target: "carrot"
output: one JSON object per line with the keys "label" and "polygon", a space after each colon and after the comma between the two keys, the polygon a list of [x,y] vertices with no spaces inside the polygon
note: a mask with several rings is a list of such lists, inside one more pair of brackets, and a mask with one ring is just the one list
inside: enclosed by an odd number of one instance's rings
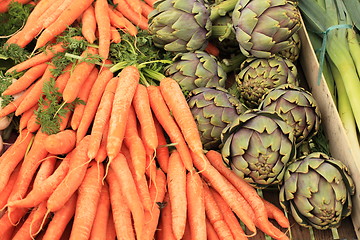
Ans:
{"label": "carrot", "polygon": [[47,136],[44,142],[45,148],[49,153],[55,154],[57,155],[64,154],[68,153],[74,149],[76,142],[76,132],[70,129],[66,129],[68,130],[61,131],[55,134],[54,134]]}
{"label": "carrot", "polygon": [[143,227],[145,222],[144,209],[139,196],[138,192],[137,192],[135,183],[130,171],[129,167],[123,154],[119,153],[113,160],[110,167],[113,171],[119,182],[121,191],[123,194],[125,202],[129,208],[133,216],[135,232],[138,237],[142,236]]}
{"label": "carrot", "polygon": [[0,117],[3,117],[11,113],[15,112],[18,107],[20,104],[25,98],[29,93],[30,92],[31,92],[34,87],[34,85],[31,85],[20,97],[14,100],[0,110]]}
{"label": "carrot", "polygon": [[156,118],[165,131],[168,135],[171,141],[177,144],[175,146],[179,153],[186,169],[189,171],[193,171],[193,166],[191,154],[179,127],[171,115],[169,110],[161,93],[159,88],[155,86],[148,86],[147,88],[149,95],[150,105]]}
{"label": "carrot", "polygon": [[20,118],[19,123],[19,132],[23,131],[27,126],[27,124],[29,120],[34,113],[35,109],[36,110],[38,106],[36,105],[34,106],[28,110],[23,113]]}
{"label": "carrot", "polygon": [[172,228],[173,230],[172,218],[171,207],[171,203],[169,200],[169,196],[168,192],[165,196],[165,200],[164,200],[166,205],[162,208],[159,221],[159,228],[157,232],[157,236],[156,239],[161,240],[176,240]]}
{"label": "carrot", "polygon": [[48,154],[45,159],[40,165],[35,177],[32,188],[36,188],[43,184],[44,181],[53,173],[56,166],[57,157],[56,156],[52,154]]}
{"label": "carrot", "polygon": [[128,5],[135,13],[139,15],[140,13],[141,15],[142,9],[141,1],[139,0],[125,0],[125,1]]}
{"label": "carrot", "polygon": [[169,198],[172,204],[171,212],[173,232],[176,239],[181,239],[184,233],[187,217],[187,207],[186,182],[187,179],[186,174],[186,170],[182,162],[179,154],[177,151],[173,151],[170,155],[167,176],[167,183],[169,194]]}
{"label": "carrot", "polygon": [[160,81],[160,87],[161,93],[165,101],[173,115],[176,122],[179,126],[184,137],[186,141],[189,146],[190,150],[204,160],[205,158],[203,151],[202,144],[196,122],[195,121],[190,109],[179,85],[174,79],[170,78],[165,78]]}
{"label": "carrot", "polygon": [[188,206],[187,205],[188,211],[188,216],[190,228],[192,239],[196,239],[198,240],[203,239],[207,239],[206,232],[206,216],[205,211],[204,192],[202,182],[200,177],[198,173],[194,172],[188,172],[186,180],[186,190]]}
{"label": "carrot", "polygon": [[134,168],[136,178],[139,179],[145,174],[146,166],[146,152],[145,147],[141,139],[137,130],[137,121],[136,117],[135,112],[132,105],[130,105],[127,117],[125,133],[124,140],[125,146],[129,149],[132,161]]}
{"label": "carrot", "polygon": [[6,205],[8,198],[9,197],[18,176],[19,170],[21,165],[19,164],[14,170],[11,175],[4,189],[0,193],[0,209],[4,209],[4,208]]}
{"label": "carrot", "polygon": [[54,77],[51,70],[56,68],[55,67],[55,66],[51,64],[49,64],[46,69],[42,77],[35,83],[33,88],[31,90],[25,97],[18,107],[15,112],[15,115],[18,116],[25,112],[27,110],[37,104],[42,94],[42,89],[45,83],[50,81],[50,79]]}
{"label": "carrot", "polygon": [[109,6],[107,0],[99,0],[95,1],[95,16],[97,24],[99,35],[99,54],[104,60],[108,58],[109,54],[110,44],[111,33],[110,30],[110,20],[108,10]]}
{"label": "carrot", "polygon": [[267,212],[264,204],[261,198],[253,187],[241,178],[240,178],[232,171],[225,166],[221,154],[213,150],[206,153],[206,155],[211,164],[237,189],[250,205],[255,213],[256,220],[256,225],[264,232],[268,234],[272,234],[272,224],[268,220]]}
{"label": "carrot", "polygon": [[[86,80],[90,74],[95,65],[94,63],[90,63],[85,61],[82,61],[77,64],[73,70],[67,83],[63,92],[63,98],[65,102],[69,103],[74,101],[78,96],[81,87]],[[97,54],[97,49],[92,47],[88,47],[81,55],[81,57],[85,58],[90,57],[93,55]]]}
{"label": "carrot", "polygon": [[40,127],[40,125],[37,120],[37,116],[34,111],[33,113],[30,117],[27,123],[27,129],[30,130],[28,131],[33,133],[36,132]]}
{"label": "carrot", "polygon": [[106,233],[106,239],[109,240],[115,240],[116,238],[116,231],[114,221],[114,219],[111,211],[110,210],[107,224]]}
{"label": "carrot", "polygon": [[68,7],[71,4],[72,0],[62,0],[61,3],[58,8],[55,9],[49,17],[48,15],[44,21],[43,26],[43,28],[47,28],[58,19],[58,18]]}
{"label": "carrot", "polygon": [[98,151],[96,157],[95,155],[95,160],[100,163],[101,162],[102,162],[107,158],[106,145],[106,141],[108,133],[109,123],[107,123],[104,128],[103,136],[101,142],[100,147]]}
{"label": "carrot", "polygon": [[7,184],[12,173],[16,167],[23,159],[31,141],[33,138],[33,134],[24,129],[17,138],[13,145],[8,148],[2,155],[0,158],[0,167],[1,171],[0,178],[0,192],[2,192]]}
{"label": "carrot", "polygon": [[15,210],[11,212],[11,217],[10,219],[7,211],[0,219],[0,236],[1,236],[12,230],[14,226],[15,225],[20,221],[23,216],[25,216],[28,211],[28,209],[24,208],[16,208]]}
{"label": "carrot", "polygon": [[135,240],[135,235],[133,227],[130,209],[125,201],[124,194],[119,180],[115,174],[112,168],[110,168],[106,179],[109,185],[109,193],[110,197],[112,214],[116,233],[118,239],[131,240]]}
{"label": "carrot", "polygon": [[3,13],[8,11],[9,10],[9,6],[12,1],[18,2],[24,4],[28,3],[29,2],[31,1],[29,0],[9,0],[11,1],[6,0],[2,2],[0,2],[0,13]]}
{"label": "carrot", "polygon": [[121,36],[118,30],[113,26],[110,27],[111,35],[111,43],[120,43],[121,41]]}
{"label": "carrot", "polygon": [[204,189],[205,208],[207,219],[209,220],[210,224],[214,229],[216,233],[220,239],[234,239],[232,233],[230,229],[230,226],[228,226],[218,205],[216,201],[212,195],[209,188],[205,182],[203,183]]}
{"label": "carrot", "polygon": [[75,192],[65,204],[62,208],[55,212],[53,217],[46,229],[45,234],[43,238],[43,240],[60,240],[68,224],[73,217],[75,213],[77,199],[77,195]]}
{"label": "carrot", "polygon": [[223,238],[219,238],[218,234],[217,233],[214,228],[214,227],[209,220],[209,219],[206,218],[206,225],[207,239],[210,240],[218,240]]}
{"label": "carrot", "polygon": [[73,153],[69,153],[62,161],[53,174],[43,181],[41,185],[36,185],[26,196],[26,197],[16,201],[8,202],[8,206],[15,208],[30,208],[35,206],[39,204],[48,198],[65,177],[68,172],[69,168],[69,162]]}
{"label": "carrot", "polygon": [[110,210],[110,203],[109,188],[106,182],[102,187],[101,192],[100,198],[98,204],[92,229],[91,228],[90,240],[107,240],[106,235],[109,216]]}
{"label": "carrot", "polygon": [[79,17],[88,7],[92,4],[93,0],[84,0],[80,1],[72,1],[68,7],[63,11],[54,23],[53,23],[43,31],[37,40],[36,44],[35,49],[37,49],[43,46],[48,42],[61,33]]}
{"label": "carrot", "polygon": [[109,158],[109,165],[111,162],[120,151],[126,128],[124,123],[125,123],[128,116],[132,100],[139,82],[140,76],[139,70],[134,66],[127,66],[118,75],[119,79],[114,98],[111,114],[109,126],[109,132],[107,142],[107,150]]}
{"label": "carrot", "polygon": [[115,0],[113,1],[116,6],[116,9],[120,12],[128,19],[134,24],[141,29],[145,30],[148,29],[148,22],[146,18],[140,14],[137,14],[129,5],[125,0]]}
{"label": "carrot", "polygon": [[3,95],[13,95],[22,91],[29,87],[35,80],[42,76],[45,71],[46,67],[47,69],[47,65],[46,63],[42,63],[40,64],[32,67],[24,73],[24,75],[10,85],[3,93]]}
{"label": "carrot", "polygon": [[196,154],[192,153],[195,166],[212,186],[224,199],[227,203],[240,219],[248,228],[251,231],[256,235],[255,219],[255,215],[250,205],[231,183],[218,171],[213,167],[207,159],[203,160]]}
{"label": "carrot", "polygon": [[289,228],[290,226],[289,219],[285,216],[284,212],[280,210],[280,209],[270,202],[264,199],[261,200],[264,202],[266,210],[268,214],[269,218],[275,219],[279,225],[283,228]]}
{"label": "carrot", "polygon": [[69,199],[73,194],[77,190],[85,176],[87,167],[89,163],[89,160],[87,156],[87,150],[89,141],[89,137],[85,137],[77,146],[74,150],[71,160],[68,172],[66,176],[50,196],[47,202],[48,211],[55,212],[61,208]]}
{"label": "carrot", "polygon": [[83,13],[81,18],[82,24],[81,31],[82,29],[82,34],[87,41],[92,44],[96,39],[96,38],[95,34],[97,25],[96,22],[94,7],[91,4]]}
{"label": "carrot", "polygon": [[62,42],[59,43],[55,45],[51,45],[45,49],[46,50],[42,52],[8,69],[6,72],[9,73],[14,72],[12,71],[20,72],[27,69],[43,63],[47,62],[54,57],[57,53],[63,52],[66,50],[65,49]]}
{"label": "carrot", "polygon": [[[44,201],[40,203],[36,208],[34,215],[30,224],[30,237],[31,239],[36,236],[37,236],[44,226],[50,219],[49,220],[49,216],[46,215],[47,208],[46,210],[46,201]],[[31,210],[34,211],[34,210],[35,209]]]}
{"label": "carrot", "polygon": [[159,144],[156,150],[156,158],[159,165],[162,170],[166,173],[167,173],[168,169],[169,154],[169,150],[167,146],[166,147],[167,143],[165,136],[164,135],[164,131],[157,119],[156,118],[154,119],[155,127]]}
{"label": "carrot", "polygon": [[144,2],[145,2],[149,5],[153,7],[154,3],[158,0],[144,0]]}
{"label": "carrot", "polygon": [[135,93],[132,104],[133,104],[135,112],[140,124],[142,134],[141,134],[145,144],[148,155],[152,155],[155,151],[158,145],[158,140],[154,121],[150,106],[149,96],[148,95],[147,89],[143,84],[138,84]]}
{"label": "carrot", "polygon": [[148,18],[148,16],[154,9],[154,8],[145,2],[144,1],[140,1],[141,6],[142,10],[142,15],[146,18]]}
{"label": "carrot", "polygon": [[90,163],[85,176],[78,190],[78,196],[72,231],[70,236],[70,240],[75,239],[73,240],[89,239],[91,233],[91,229],[94,221],[101,193],[102,185],[102,178],[104,174],[104,169],[102,164],[99,165],[99,170],[96,166],[96,162],[94,161]]}
{"label": "carrot", "polygon": [[71,63],[64,68],[62,72],[56,79],[55,84],[55,88],[59,89],[58,90],[58,92],[63,93],[63,92],[68,81],[70,77],[71,72],[73,67],[73,64]]}
{"label": "carrot", "polygon": [[20,227],[16,233],[13,234],[15,235],[11,238],[14,240],[32,240],[32,235],[31,237],[30,229],[31,223],[33,219],[36,212],[36,209],[32,209],[29,215],[26,219],[25,221]]}
{"label": "carrot", "polygon": [[106,87],[101,98],[98,108],[96,112],[90,136],[90,142],[88,152],[88,156],[90,159],[94,159],[100,147],[103,136],[103,132],[105,128],[105,125],[108,125],[114,97],[114,90],[118,83],[119,77],[114,77],[108,82]]}
{"label": "carrot", "polygon": [[183,238],[182,240],[189,240],[193,239],[191,237],[191,232],[189,224],[189,221],[187,220],[186,226]]}
{"label": "carrot", "polygon": [[133,24],[132,22],[131,22],[126,18],[118,11],[114,9],[109,8],[109,16],[111,25],[115,27],[116,28],[124,30],[129,34],[132,36],[136,36],[136,35],[138,32],[137,28]]}
{"label": "carrot", "polygon": [[24,197],[35,173],[42,160],[46,157],[48,153],[44,147],[44,140],[48,135],[39,131],[38,131],[35,136],[33,143],[30,150],[24,158],[23,162],[20,169],[19,176],[9,197],[9,201],[19,200]]}
{"label": "carrot", "polygon": [[[85,101],[83,102],[87,102],[91,89],[98,75],[98,69],[94,67],[90,73],[86,80],[82,86],[79,91],[78,97],[79,99]],[[73,111],[73,115],[71,121],[71,126],[73,130],[77,129],[80,122],[85,108],[85,104],[77,104],[74,109]]]}
{"label": "carrot", "polygon": [[68,126],[73,113],[74,112],[70,110],[68,106],[65,106],[64,109],[68,111],[62,116],[61,114],[60,119],[59,131],[64,131]]}
{"label": "carrot", "polygon": [[88,131],[88,129],[92,122],[95,115],[102,95],[108,82],[113,78],[113,74],[108,68],[104,67],[103,67],[98,76],[90,92],[87,103],[86,103],[82,119],[77,130],[77,143],[85,136]]}
{"label": "carrot", "polygon": [[228,226],[229,226],[233,236],[235,240],[244,240],[248,239],[244,232],[244,231],[241,226],[233,211],[231,210],[229,206],[216,190],[215,190],[211,187],[210,186],[210,191],[218,206],[224,217],[224,219]]}

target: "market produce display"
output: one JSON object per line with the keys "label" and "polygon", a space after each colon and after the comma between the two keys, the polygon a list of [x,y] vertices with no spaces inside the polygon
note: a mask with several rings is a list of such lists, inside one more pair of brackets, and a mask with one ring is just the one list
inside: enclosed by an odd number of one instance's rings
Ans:
{"label": "market produce display", "polygon": [[[11,1],[0,1],[0,19],[4,26],[0,31],[0,71],[1,117],[0,192],[0,239],[238,239],[255,239],[260,231],[271,239],[291,239],[289,215],[301,226],[321,229],[336,228],[352,211],[352,197],[355,193],[355,185],[344,163],[331,157],[316,137],[321,136],[321,115],[315,99],[302,85],[297,62],[301,47],[298,31],[301,27],[300,12],[295,1],[279,0],[107,0],[63,0]],[[266,188],[278,188],[280,208],[264,199],[261,193]],[[323,188],[318,192],[305,190]],[[298,188],[298,183],[309,188]]]}

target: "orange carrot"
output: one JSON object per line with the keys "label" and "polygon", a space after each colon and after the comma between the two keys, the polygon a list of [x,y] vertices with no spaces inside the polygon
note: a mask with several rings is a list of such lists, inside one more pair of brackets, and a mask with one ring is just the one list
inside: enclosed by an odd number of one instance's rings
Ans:
{"label": "orange carrot", "polygon": [[[78,96],[79,99],[85,101],[83,102],[87,102],[91,89],[98,75],[98,69],[94,67],[79,91]],[[80,122],[85,108],[85,104],[77,104],[74,109],[73,111],[73,115],[71,121],[71,126],[73,130],[77,129]]]}
{"label": "orange carrot", "polygon": [[30,231],[30,229],[31,223],[33,219],[36,212],[36,209],[32,209],[29,215],[26,219],[25,221],[20,227],[16,233],[13,234],[15,235],[11,238],[14,240],[32,240],[33,235],[32,237]]}
{"label": "orange carrot", "polygon": [[148,5],[153,7],[154,3],[158,0],[144,0],[144,3],[145,1]]}
{"label": "orange carrot", "polygon": [[223,238],[219,238],[218,234],[217,233],[214,228],[214,227],[209,220],[209,219],[206,218],[206,225],[207,239],[210,240],[219,240]]}
{"label": "orange carrot", "polygon": [[229,206],[216,190],[210,187],[210,191],[212,195],[216,201],[217,204],[224,217],[224,219],[228,226],[229,226],[233,236],[235,240],[246,240],[248,239],[244,232],[244,231],[241,226],[233,211],[231,210]]}
{"label": "orange carrot", "polygon": [[43,92],[42,91],[44,84],[50,81],[50,79],[54,77],[51,70],[56,68],[55,67],[55,66],[51,64],[49,64],[46,69],[42,77],[35,83],[33,88],[31,90],[25,97],[18,107],[15,112],[15,115],[18,116],[25,112],[27,110],[37,104]]}
{"label": "orange carrot", "polygon": [[19,164],[14,170],[11,175],[4,189],[0,193],[0,209],[3,209],[6,205],[8,198],[10,195],[15,183],[18,176],[19,170],[21,165]]}
{"label": "orange carrot", "polygon": [[134,168],[136,178],[139,179],[145,174],[146,166],[146,152],[145,147],[141,139],[137,130],[137,121],[136,117],[135,112],[132,105],[130,105],[127,117],[125,133],[124,142],[127,148],[129,149],[132,161]]}
{"label": "orange carrot", "polygon": [[207,159],[203,160],[196,154],[192,153],[195,167],[201,172],[202,176],[206,178],[206,179],[214,189],[216,189],[223,198],[240,219],[248,228],[251,231],[256,235],[255,219],[255,215],[250,205],[231,183],[218,171],[213,167]]}
{"label": "orange carrot", "polygon": [[73,64],[71,63],[65,67],[62,72],[56,79],[55,84],[55,88],[59,89],[58,90],[58,92],[63,93],[64,90],[68,80],[69,80],[70,76],[73,66]]}
{"label": "orange carrot", "polygon": [[98,31],[99,37],[99,54],[104,60],[108,58],[109,55],[110,43],[111,34],[110,29],[110,20],[108,10],[109,6],[107,0],[98,0],[96,1],[95,2],[95,16],[97,24]]}
{"label": "orange carrot", "polygon": [[63,11],[54,23],[53,23],[43,31],[37,40],[36,44],[35,49],[37,49],[43,46],[48,42],[61,33],[79,17],[88,7],[92,4],[93,0],[84,0],[80,1],[72,1],[70,5]]}
{"label": "orange carrot", "polygon": [[124,30],[132,36],[136,36],[136,35],[138,32],[137,28],[126,18],[118,11],[114,9],[109,8],[109,16],[111,25],[115,27],[116,28]]}
{"label": "orange carrot", "polygon": [[132,222],[131,213],[129,208],[126,202],[125,203],[124,193],[121,189],[120,182],[114,172],[112,168],[110,168],[106,179],[109,185],[109,193],[110,197],[112,214],[115,228],[118,239],[122,239],[135,240],[135,236]]}
{"label": "orange carrot", "polygon": [[154,8],[145,2],[144,1],[140,1],[141,6],[142,10],[142,15],[146,18],[148,18],[148,16],[150,13],[151,12],[155,9]]}
{"label": "orange carrot", "polygon": [[109,125],[108,121],[104,128],[103,136],[101,142],[100,147],[98,151],[96,157],[95,155],[95,160],[98,162],[102,162],[107,158],[106,145],[107,138],[109,126]]}
{"label": "orange carrot", "polygon": [[126,122],[133,97],[135,93],[140,78],[140,74],[138,69],[134,66],[127,66],[122,70],[118,76],[119,78],[118,84],[115,93],[111,114],[109,128],[109,132],[107,142],[107,150],[109,158],[109,164],[115,157],[120,151],[126,128],[124,123]]}
{"label": "orange carrot", "polygon": [[33,133],[36,132],[40,127],[40,125],[37,120],[37,116],[34,111],[33,113],[30,117],[27,123],[27,129],[30,130],[28,131]]}
{"label": "orange carrot", "polygon": [[59,131],[64,131],[68,126],[73,113],[74,112],[70,110],[68,106],[65,106],[64,109],[67,110],[67,111],[64,116],[60,116],[60,122]]}
{"label": "orange carrot", "polygon": [[164,200],[166,205],[162,208],[159,221],[159,228],[157,232],[157,236],[156,239],[161,240],[176,240],[172,228],[173,230],[172,218],[171,207],[171,203],[169,200],[169,195],[167,191],[167,193],[165,196],[165,200]]}
{"label": "orange carrot", "polygon": [[106,235],[109,216],[110,210],[110,203],[109,188],[107,183],[106,183],[102,186],[100,198],[98,204],[94,221],[93,226],[91,230],[90,240],[107,240]]}
{"label": "orange carrot", "polygon": [[57,158],[56,156],[52,154],[48,154],[45,159],[40,165],[35,177],[32,188],[36,188],[43,184],[43,183],[54,171],[56,163]]}
{"label": "orange carrot", "polygon": [[54,57],[57,53],[66,51],[65,50],[65,49],[62,42],[59,43],[55,45],[51,45],[45,49],[46,50],[14,66],[7,70],[7,73],[10,73],[14,71],[19,72],[43,63],[47,62]]}
{"label": "orange carrot", "polygon": [[148,86],[147,89],[149,93],[150,104],[154,114],[156,118],[165,131],[168,135],[172,143],[176,143],[175,147],[178,151],[184,164],[185,168],[189,171],[193,171],[193,167],[192,158],[189,149],[181,132],[177,124],[171,115],[162,95],[159,88],[155,86]]}
{"label": "orange carrot", "polygon": [[111,26],[110,28],[111,34],[111,43],[120,43],[121,41],[121,36],[119,32],[116,27]]}
{"label": "orange carrot", "polygon": [[22,4],[27,4],[27,3],[31,1],[29,0],[14,0],[10,1],[4,0],[6,1],[1,2],[0,7],[0,13],[4,13],[4,12],[8,11],[9,5],[12,1],[18,2]]}
{"label": "orange carrot", "polygon": [[261,200],[264,202],[269,218],[275,219],[280,226],[284,228],[289,228],[290,226],[289,220],[285,215],[283,211],[270,202],[264,199]]}
{"label": "orange carrot", "polygon": [[[95,65],[94,63],[90,63],[85,61],[82,61],[76,65],[72,72],[63,92],[63,98],[65,102],[69,103],[74,101],[78,95],[80,91],[80,89],[83,84],[89,76],[93,69]],[[81,55],[81,57],[85,58],[90,57],[93,55],[97,54],[97,49],[92,47],[88,47]]]}
{"label": "orange carrot", "polygon": [[50,153],[58,155],[68,153],[74,149],[76,142],[76,132],[70,129],[66,129],[68,130],[61,131],[55,134],[54,134],[47,136],[44,142],[45,146],[45,149]]}
{"label": "orange carrot", "polygon": [[191,232],[189,224],[189,221],[187,220],[186,226],[183,238],[182,240],[189,240],[193,239],[191,237]]}
{"label": "orange carrot", "polygon": [[58,8],[55,9],[49,17],[48,15],[44,21],[43,26],[43,28],[47,28],[58,19],[58,18],[68,7],[71,4],[72,0],[62,0],[61,3]]}
{"label": "orange carrot", "polygon": [[13,95],[22,91],[29,87],[35,80],[42,76],[46,69],[48,65],[46,63],[42,63],[40,64],[32,67],[24,73],[24,75],[10,85],[3,93],[3,95]]}
{"label": "orange carrot", "polygon": [[116,238],[116,232],[115,228],[114,219],[111,211],[110,210],[107,224],[106,235],[106,240],[115,240]]}
{"label": "orange carrot", "polygon": [[92,44],[96,39],[96,38],[95,34],[97,25],[96,22],[94,7],[91,5],[83,12],[81,20],[82,20],[82,25],[81,30],[82,28],[82,34],[87,41]]}
{"label": "orange carrot", "polygon": [[82,141],[77,145],[71,158],[70,167],[69,165],[69,170],[66,176],[50,196],[47,202],[48,211],[55,212],[61,208],[70,198],[80,185],[85,176],[87,167],[89,163],[89,160],[87,156],[87,150],[89,141],[89,137],[84,137]]}
{"label": "orange carrot", "polygon": [[[32,238],[36,236],[42,229],[46,223],[50,220],[48,215],[46,215],[46,210],[47,212],[46,205],[46,201],[44,201],[40,203],[36,208],[34,215],[30,224],[30,237]],[[31,210],[34,211],[34,210],[35,209]]]}
{"label": "orange carrot", "polygon": [[169,194],[169,198],[172,204],[171,212],[172,220],[172,226],[174,235],[177,239],[181,239],[184,233],[187,217],[187,204],[188,204],[186,192],[186,181],[187,179],[186,174],[186,170],[183,164],[179,154],[177,151],[173,151],[170,155],[167,176],[167,183]]}
{"label": "orange carrot", "polygon": [[23,131],[27,126],[27,124],[29,120],[34,113],[35,109],[36,110],[38,106],[36,105],[34,106],[28,110],[23,113],[20,118],[19,123],[19,132]]}
{"label": "orange carrot", "polygon": [[[53,217],[46,229],[45,236],[44,234],[43,240],[60,240],[68,224],[73,217],[75,213],[77,199],[77,195],[75,192],[65,204],[62,208],[55,212]],[[67,239],[69,238],[64,238]]]}
{"label": "orange carrot", "polygon": [[135,13],[139,15],[140,13],[141,15],[142,9],[141,1],[139,0],[125,0],[125,1],[128,5]]}
{"label": "orange carrot", "polygon": [[121,192],[123,193],[124,199],[131,212],[133,217],[136,236],[142,236],[142,233],[145,221],[144,210],[143,206],[136,188],[135,182],[132,176],[128,165],[126,159],[122,153],[119,153],[113,160],[110,166],[114,173],[117,178],[120,185]]}
{"label": "orange carrot", "polygon": [[206,216],[205,211],[204,192],[203,188],[202,181],[198,173],[194,172],[188,172],[186,180],[186,190],[188,206],[188,219],[192,238],[198,240],[202,239],[207,240],[206,231]]}
{"label": "orange carrot", "polygon": [[157,119],[155,117],[154,121],[157,135],[159,145],[156,150],[156,158],[159,165],[162,170],[166,173],[167,173],[168,169],[169,154],[169,150],[167,146],[166,147],[167,143],[165,136],[164,135],[164,131]]}
{"label": "orange carrot", "polygon": [[119,77],[114,77],[108,82],[106,87],[101,98],[99,105],[96,112],[91,132],[90,137],[90,142],[88,152],[88,156],[90,159],[94,159],[100,147],[103,136],[103,134],[105,127],[109,122],[112,107],[114,96],[114,90],[118,83]]}
{"label": "orange carrot", "polygon": [[29,93],[30,92],[31,92],[34,87],[34,85],[31,85],[20,97],[11,102],[0,110],[0,117],[3,117],[11,113],[15,112],[18,107],[25,98]]}
{"label": "orange carrot", "polygon": [[0,192],[2,192],[7,184],[12,173],[16,167],[23,159],[31,141],[33,138],[33,134],[24,129],[17,138],[13,145],[12,145],[4,152],[0,158],[0,167],[1,171],[0,178]]}
{"label": "orange carrot", "polygon": [[170,78],[165,78],[160,81],[160,87],[161,93],[165,101],[173,115],[176,122],[179,126],[184,137],[192,152],[193,152],[201,158],[204,159],[205,157],[203,153],[202,143],[200,137],[196,122],[195,121],[190,109],[179,85],[174,79]]}
{"label": "orange carrot", "polygon": [[140,14],[137,14],[128,4],[125,0],[115,0],[113,1],[116,6],[116,9],[120,12],[128,19],[137,26],[141,29],[145,30],[148,29],[148,22],[146,18]]}
{"label": "orange carrot", "polygon": [[93,121],[95,115],[101,98],[108,82],[113,78],[113,74],[108,68],[104,67],[103,67],[98,76],[90,92],[87,103],[86,103],[82,119],[77,130],[77,143],[85,136],[88,131],[89,126],[90,126]]}
{"label": "orange carrot", "polygon": [[100,198],[102,186],[102,178],[104,174],[104,168],[102,164],[99,165],[99,168],[96,167],[96,162],[92,161],[89,165],[84,178],[78,190],[78,196],[72,231],[70,236],[70,240],[74,240],[89,239],[91,233],[91,229],[94,222],[98,204]]}
{"label": "orange carrot", "polygon": [[15,210],[11,212],[11,217],[10,219],[7,211],[0,219],[0,236],[2,236],[13,229],[14,225],[20,221],[23,216],[28,212],[28,209],[24,208],[16,208]]}
{"label": "orange carrot", "polygon": [[206,184],[205,182],[203,183],[204,189],[205,209],[207,218],[214,229],[216,233],[220,239],[234,239],[232,233],[230,229],[230,226],[228,226],[218,205],[216,201],[212,195],[209,188]]}

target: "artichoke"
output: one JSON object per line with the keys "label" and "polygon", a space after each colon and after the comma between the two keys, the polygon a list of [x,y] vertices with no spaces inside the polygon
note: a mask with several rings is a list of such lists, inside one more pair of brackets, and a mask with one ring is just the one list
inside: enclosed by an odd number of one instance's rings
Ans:
{"label": "artichoke", "polygon": [[209,17],[210,13],[209,6],[202,0],[159,0],[154,3],[154,10],[149,15],[149,31],[153,36],[153,41],[156,47],[162,47],[167,51],[182,52],[200,50],[204,49],[207,45],[208,39],[211,35],[211,29],[212,23]]}
{"label": "artichoke", "polygon": [[298,86],[298,80],[297,76],[298,74],[296,66],[289,60],[277,56],[267,59],[249,58],[242,63],[240,68],[240,72],[236,76],[236,80],[240,95],[243,101],[248,107],[255,108],[259,105],[261,101],[261,97],[269,91],[269,90],[286,83]]}
{"label": "artichoke", "polygon": [[293,62],[297,61],[300,55],[301,46],[301,42],[300,37],[298,32],[294,33],[290,39],[290,46],[287,48],[278,52],[277,54],[282,57],[288,59]]}
{"label": "artichoke", "polygon": [[236,118],[239,114],[244,113],[246,109],[240,101],[222,88],[207,88],[203,87],[201,88],[197,88],[190,92],[188,103],[198,127],[204,148],[208,150],[213,149],[218,149],[221,142],[221,133],[224,128]]}
{"label": "artichoke", "polygon": [[320,152],[314,152],[306,156],[301,157],[287,167],[285,172],[283,185],[281,186],[279,199],[281,205],[286,211],[290,211],[295,220],[302,226],[307,227],[313,227],[317,229],[322,229],[335,228],[339,226],[342,219],[350,215],[352,206],[351,197],[355,191],[354,183],[346,166],[340,161]]}
{"label": "artichoke", "polygon": [[302,88],[288,84],[284,84],[271,90],[264,96],[262,101],[259,106],[260,110],[271,111],[276,111],[289,125],[293,127],[297,145],[304,141],[309,139],[319,131],[321,119],[319,108],[316,101],[313,97],[311,93]]}
{"label": "artichoke", "polygon": [[301,25],[300,17],[300,13],[296,6],[293,2],[285,0],[239,0],[234,9],[232,15],[233,24],[235,29],[237,41],[243,54],[248,57],[267,58],[271,57],[280,51],[287,48],[291,45],[291,36],[298,31]]}
{"label": "artichoke", "polygon": [[182,89],[182,90],[189,91],[199,87],[225,87],[225,83],[227,78],[227,75],[216,58],[206,52],[198,50],[194,52],[178,53],[175,57],[172,64],[168,65],[165,69],[165,75],[172,78],[178,82]]}
{"label": "artichoke", "polygon": [[262,111],[255,109],[251,109],[240,115],[230,124],[223,130],[221,137],[223,145],[221,152],[225,162],[237,175],[257,188],[264,188],[272,185],[281,183],[285,169],[286,164],[294,158],[296,151],[294,141],[295,141],[292,128],[275,112]]}

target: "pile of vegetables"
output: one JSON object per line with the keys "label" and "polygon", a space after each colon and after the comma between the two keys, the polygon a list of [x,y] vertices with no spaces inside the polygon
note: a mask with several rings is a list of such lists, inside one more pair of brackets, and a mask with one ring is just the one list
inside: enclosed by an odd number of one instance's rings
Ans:
{"label": "pile of vegetables", "polygon": [[[111,1],[99,0],[41,0],[26,4],[2,1],[5,30],[0,56],[6,64],[0,77],[2,102],[0,117],[7,119],[15,138],[0,157],[0,239],[247,239],[261,231],[275,239],[289,239],[285,231],[290,225],[285,213],[260,195],[257,189],[279,186],[281,205],[287,212],[290,205],[295,220],[304,226],[310,225],[324,229],[338,226],[341,220],[351,213],[351,197],[354,193],[354,184],[344,164],[321,153],[306,155],[313,151],[308,147],[320,130],[320,114],[311,93],[300,87],[296,66],[300,45],[297,33],[300,27],[300,14],[295,3],[284,0],[227,0],[208,3],[201,0],[115,0]],[[303,201],[298,205],[297,198],[303,193],[295,188],[296,182],[290,174],[314,175],[312,183],[320,176],[319,184],[329,190],[334,189],[329,206],[336,203],[336,210],[325,216],[315,210],[316,217],[309,217],[315,212]],[[329,174],[338,171],[339,181],[333,183],[327,171],[322,176],[321,163],[327,169],[336,166]],[[339,186],[347,186],[341,193],[342,199],[336,199]],[[309,161],[309,168],[299,167],[299,162]]]}

